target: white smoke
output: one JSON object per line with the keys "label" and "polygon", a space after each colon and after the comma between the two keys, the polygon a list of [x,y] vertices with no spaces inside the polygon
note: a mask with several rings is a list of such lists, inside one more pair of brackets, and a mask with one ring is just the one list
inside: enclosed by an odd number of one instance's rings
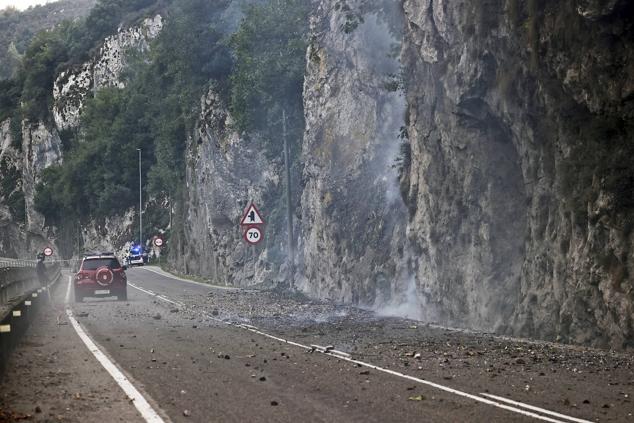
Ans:
{"label": "white smoke", "polygon": [[424,320],[424,304],[417,292],[416,283],[414,276],[409,276],[406,281],[406,289],[399,292],[395,292],[387,302],[375,305],[374,310],[380,316],[402,317],[414,320]]}

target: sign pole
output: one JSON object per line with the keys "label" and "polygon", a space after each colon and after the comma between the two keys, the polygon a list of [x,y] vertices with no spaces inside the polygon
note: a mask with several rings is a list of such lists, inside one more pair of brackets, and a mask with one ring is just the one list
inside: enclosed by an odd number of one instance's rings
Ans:
{"label": "sign pole", "polygon": [[283,109],[282,114],[283,135],[284,147],[284,153],[286,172],[286,186],[287,208],[288,241],[289,257],[289,287],[293,289],[295,283],[294,278],[295,276],[294,261],[293,230],[292,210],[291,197],[291,188],[290,184],[291,180],[290,169],[290,156],[288,146],[286,130],[286,116],[285,109]]}

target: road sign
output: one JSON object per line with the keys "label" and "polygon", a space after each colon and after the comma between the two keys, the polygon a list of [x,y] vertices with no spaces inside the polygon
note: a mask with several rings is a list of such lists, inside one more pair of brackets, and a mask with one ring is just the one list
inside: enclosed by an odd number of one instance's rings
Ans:
{"label": "road sign", "polygon": [[53,253],[53,249],[49,247],[46,247],[43,251],[44,255],[47,256],[51,256]]}
{"label": "road sign", "polygon": [[154,245],[157,247],[161,247],[163,244],[163,239],[159,237],[158,237],[154,239]]}
{"label": "road sign", "polygon": [[258,243],[262,240],[263,236],[263,234],[260,228],[256,226],[252,226],[248,228],[247,229],[244,234],[244,238],[247,243],[254,245]]}
{"label": "road sign", "polygon": [[260,214],[253,202],[249,207],[244,215],[241,220],[240,225],[256,225],[265,224]]}

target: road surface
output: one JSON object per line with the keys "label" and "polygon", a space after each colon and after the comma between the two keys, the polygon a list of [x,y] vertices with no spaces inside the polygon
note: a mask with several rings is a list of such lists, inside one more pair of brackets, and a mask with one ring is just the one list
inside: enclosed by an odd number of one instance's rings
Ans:
{"label": "road surface", "polygon": [[634,421],[634,372],[632,355],[544,343],[505,339],[486,334],[474,334],[434,327],[405,319],[379,317],[368,311],[308,300],[302,296],[278,292],[216,288],[172,277],[154,267],[128,269],[128,301],[120,302],[110,299],[90,299],[74,304],[67,274],[53,292],[53,306],[44,310],[10,360],[9,370],[0,386],[0,421],[25,417],[32,421],[82,421],[267,422],[271,421],[360,422],[428,421],[433,422],[530,422]]}

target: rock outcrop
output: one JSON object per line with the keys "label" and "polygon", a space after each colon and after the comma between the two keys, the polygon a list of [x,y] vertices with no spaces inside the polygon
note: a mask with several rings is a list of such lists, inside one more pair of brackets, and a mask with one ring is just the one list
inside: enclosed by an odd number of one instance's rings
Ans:
{"label": "rock outcrop", "polygon": [[404,235],[407,213],[399,192],[398,173],[398,159],[402,141],[399,137],[405,124],[405,98],[402,91],[398,54],[403,35],[402,12],[396,2],[376,2],[370,6],[361,2],[322,1],[312,20],[312,37],[308,53],[304,95],[306,126],[303,149],[305,187],[302,194],[301,215],[301,245],[303,277],[299,286],[311,295],[368,306],[388,301],[397,292],[404,291],[409,279]]}
{"label": "rock outcrop", "polygon": [[[276,200],[282,192],[280,179],[281,161],[267,159],[256,136],[246,139],[231,129],[231,118],[218,94],[211,88],[201,100],[201,112],[194,135],[188,140],[185,203],[182,226],[182,231],[177,231],[171,242],[171,256],[173,265],[180,271],[209,277],[214,283],[229,285],[252,285],[276,278],[276,273],[280,265],[279,257],[285,234],[276,227],[280,226],[280,218],[275,216]],[[239,225],[242,216],[250,202],[254,202],[264,215],[266,224],[264,241],[256,246],[245,245]]]}
{"label": "rock outcrop", "polygon": [[79,125],[82,107],[87,96],[105,87],[124,87],[123,72],[127,66],[126,54],[130,49],[142,53],[148,51],[150,41],[158,36],[163,26],[163,19],[161,15],[157,15],[152,18],[145,19],[141,25],[125,29],[120,28],[117,34],[107,37],[95,58],[89,62],[61,72],[54,83],[53,92],[54,101],[53,116],[58,130],[74,128]]}
{"label": "rock outcrop", "polygon": [[405,64],[411,153],[406,200],[412,213],[407,232],[417,254],[417,283],[427,305],[442,323],[521,335],[620,348],[633,346],[634,293],[631,286],[634,267],[632,223],[634,184],[631,162],[633,131],[633,8],[626,1],[528,2],[517,1],[459,2],[406,0],[404,4],[407,33],[402,56]]}

